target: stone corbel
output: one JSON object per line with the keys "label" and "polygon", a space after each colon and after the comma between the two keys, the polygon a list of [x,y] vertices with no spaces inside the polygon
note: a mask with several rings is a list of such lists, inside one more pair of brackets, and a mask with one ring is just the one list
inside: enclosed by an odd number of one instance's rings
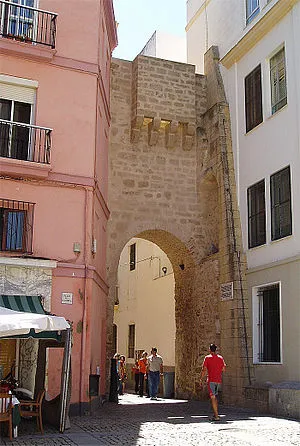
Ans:
{"label": "stone corbel", "polygon": [[150,146],[157,144],[158,139],[159,135],[159,130],[161,122],[161,118],[156,117],[151,120],[151,121],[148,125],[148,141]]}
{"label": "stone corbel", "polygon": [[189,151],[190,150],[191,150],[194,143],[195,133],[195,124],[189,123],[188,123],[183,126],[183,150]]}
{"label": "stone corbel", "polygon": [[169,148],[174,148],[176,142],[178,130],[178,121],[172,121],[166,126],[165,130],[166,134],[165,132],[166,147]]}
{"label": "stone corbel", "polygon": [[141,129],[142,126],[144,121],[144,116],[140,115],[139,115],[135,117],[136,118],[132,121],[131,132],[131,140],[133,143],[137,143],[139,140]]}

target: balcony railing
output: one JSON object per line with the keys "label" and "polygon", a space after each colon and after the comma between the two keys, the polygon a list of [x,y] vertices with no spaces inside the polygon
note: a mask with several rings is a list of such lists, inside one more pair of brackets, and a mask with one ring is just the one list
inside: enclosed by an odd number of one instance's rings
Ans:
{"label": "balcony railing", "polygon": [[47,128],[0,119],[0,156],[8,158],[28,161],[46,164],[50,164],[51,140],[51,129]]}
{"label": "balcony railing", "polygon": [[0,35],[3,37],[26,42],[44,45],[55,48],[57,14],[52,12],[41,10],[27,6],[20,5],[11,2],[0,0]]}

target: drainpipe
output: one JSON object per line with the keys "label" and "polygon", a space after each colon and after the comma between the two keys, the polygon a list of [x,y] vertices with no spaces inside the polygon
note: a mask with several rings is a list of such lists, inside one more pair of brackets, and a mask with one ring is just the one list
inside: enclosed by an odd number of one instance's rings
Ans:
{"label": "drainpipe", "polygon": [[84,399],[85,375],[85,356],[84,356],[86,348],[86,337],[87,315],[87,272],[88,250],[88,238],[87,234],[88,220],[88,208],[89,210],[88,201],[88,189],[85,189],[85,201],[84,224],[84,278],[82,298],[83,298],[82,328],[81,351],[81,359],[80,382],[80,410],[81,416],[83,411],[82,407]]}

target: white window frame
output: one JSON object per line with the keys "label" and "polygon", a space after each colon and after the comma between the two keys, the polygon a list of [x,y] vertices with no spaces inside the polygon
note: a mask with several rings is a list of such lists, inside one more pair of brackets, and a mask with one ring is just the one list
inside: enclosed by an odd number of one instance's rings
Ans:
{"label": "white window frame", "polygon": [[[287,105],[288,101],[287,86],[287,71],[286,56],[285,45],[283,44],[279,47],[274,51],[273,51],[268,60],[269,80],[270,102],[270,114],[271,116],[275,114]],[[273,89],[272,87],[271,66],[271,60],[277,55],[281,52],[282,50],[284,54],[284,65],[285,87],[285,97],[281,98],[280,101],[275,102],[273,103],[272,93]],[[275,110],[273,110],[273,106],[274,107],[283,100],[286,99],[286,103],[284,104],[279,108]]]}
{"label": "white window frame", "polygon": [[[11,19],[16,19],[16,26],[18,30],[20,23],[24,18],[23,22],[32,24],[30,33],[25,34],[20,34],[16,33],[14,37],[21,37],[28,38],[34,40],[36,36],[37,20],[37,16],[36,11],[32,11],[32,18],[21,17],[20,15],[13,15],[10,11],[14,8],[14,4],[9,5],[9,13],[7,23],[7,29],[4,31],[8,34],[11,21]],[[26,4],[26,0],[17,0],[17,3],[14,2],[16,7],[29,6]],[[4,24],[4,10],[7,6],[7,4],[3,4],[2,18],[3,18],[1,25],[1,29],[3,30]],[[37,9],[39,0],[34,0],[32,8]]]}
{"label": "white window frame", "polygon": [[[279,365],[283,363],[282,337],[282,289],[280,280],[274,282],[266,283],[252,288],[252,306],[253,328],[253,364],[270,365]],[[261,335],[260,322],[260,298],[258,293],[260,289],[270,287],[270,286],[278,285],[279,291],[279,313],[280,335],[279,345],[280,351],[280,361],[276,362],[272,361],[273,362],[261,361],[260,358],[260,353],[261,355],[260,346],[260,339]]]}
{"label": "white window frame", "polygon": [[[256,16],[260,11],[260,1],[258,0],[247,0],[245,1],[246,11],[246,25],[250,24],[251,22]],[[257,3],[256,6],[252,6],[255,1]]]}

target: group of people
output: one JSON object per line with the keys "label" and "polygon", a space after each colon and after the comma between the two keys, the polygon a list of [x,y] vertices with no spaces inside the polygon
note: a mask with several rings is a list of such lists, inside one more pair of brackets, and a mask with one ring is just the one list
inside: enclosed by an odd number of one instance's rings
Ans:
{"label": "group of people", "polygon": [[[163,359],[157,352],[157,347],[152,347],[150,356],[145,350],[139,359],[135,363],[132,369],[135,381],[135,391],[141,398],[144,394],[152,400],[157,400],[158,390],[159,390],[160,378],[163,374]],[[119,386],[118,391],[119,395],[123,395],[125,388],[125,384],[127,379],[127,375],[125,363],[125,356],[116,354],[114,356],[116,360],[117,371],[119,382]]]}
{"label": "group of people", "polygon": [[[132,369],[135,379],[135,392],[141,397],[143,397],[145,384],[146,382],[146,395],[153,400],[157,400],[158,388],[159,390],[160,377],[163,373],[163,360],[161,356],[157,354],[157,347],[152,347],[150,356],[145,350],[142,354],[141,358],[136,361]],[[200,378],[200,385],[203,386],[204,378],[206,378],[207,387],[214,415],[211,421],[220,421],[218,410],[218,402],[217,397],[220,386],[222,382],[222,374],[225,370],[226,366],[225,362],[222,356],[217,353],[217,346],[214,344],[210,344],[210,354],[205,356],[202,366]],[[117,371],[120,385],[119,390],[120,395],[124,394],[125,384],[127,377],[125,363],[125,356],[114,354],[117,361]]]}

